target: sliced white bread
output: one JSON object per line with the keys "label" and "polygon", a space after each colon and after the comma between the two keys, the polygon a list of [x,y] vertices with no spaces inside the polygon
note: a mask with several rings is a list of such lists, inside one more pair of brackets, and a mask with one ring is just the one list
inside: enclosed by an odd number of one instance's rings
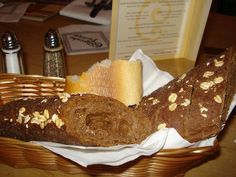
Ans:
{"label": "sliced white bread", "polygon": [[107,59],[93,65],[89,68],[87,72],[83,72],[81,76],[75,75],[71,75],[66,77],[66,84],[65,91],[69,93],[90,93],[110,97],[114,98],[122,102],[127,106],[132,105],[138,105],[142,97],[142,63],[138,60],[134,61],[122,60],[109,60]]}

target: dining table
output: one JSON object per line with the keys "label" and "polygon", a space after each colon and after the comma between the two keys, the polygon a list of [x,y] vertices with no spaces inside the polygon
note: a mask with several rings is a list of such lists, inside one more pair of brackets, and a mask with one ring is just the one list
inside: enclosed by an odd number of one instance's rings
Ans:
{"label": "dining table", "polygon": [[[16,33],[22,47],[22,55],[25,65],[26,73],[30,75],[43,75],[43,62],[44,54],[43,50],[45,33],[51,28],[58,28],[73,24],[87,24],[89,23],[76,19],[59,15],[59,14],[43,22],[31,21],[30,20],[22,19],[18,22],[14,23],[6,23],[0,22],[0,35],[2,35],[5,31],[10,30]],[[197,177],[195,176],[208,177],[210,176],[219,177],[225,176],[230,177],[236,176],[236,127],[236,111],[234,110],[231,114],[225,127],[218,138],[220,149],[219,153],[216,154],[205,162],[189,170],[185,175],[187,177]],[[207,21],[203,36],[201,42],[197,58],[196,64],[204,62],[205,58],[217,54],[224,49],[236,44],[236,16],[232,16],[221,14],[214,12],[210,12]],[[16,177],[21,176],[28,177],[32,176],[37,177],[71,177],[82,176],[78,174],[70,174],[57,170],[46,170],[35,168],[22,168],[11,166],[1,162],[1,153],[0,156],[0,177]],[[79,75],[95,63],[109,57],[108,52],[104,52],[102,53],[85,54],[75,55],[65,55],[68,75],[76,74]],[[177,76],[183,73],[191,67],[191,63],[184,61],[177,61],[176,59],[175,64],[155,62],[158,67],[171,73],[172,75]]]}

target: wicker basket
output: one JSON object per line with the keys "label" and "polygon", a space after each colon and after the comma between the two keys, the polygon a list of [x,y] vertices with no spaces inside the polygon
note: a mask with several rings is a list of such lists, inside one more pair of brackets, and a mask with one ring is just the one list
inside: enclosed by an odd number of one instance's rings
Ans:
{"label": "wicker basket", "polygon": [[[93,165],[86,168],[81,166],[42,147],[41,146],[30,143],[8,138],[0,137],[0,161],[13,167],[20,168],[33,167],[46,170],[60,170],[69,173],[74,173],[91,175],[128,176],[156,176],[154,177],[163,176],[183,176],[186,171],[190,168],[203,162],[220,149],[217,140],[214,145],[215,146],[196,148],[186,148],[162,150],[151,156],[145,157],[141,157],[135,160],[120,166],[114,167],[103,165]],[[63,93],[65,80],[60,78],[46,77],[35,75],[26,75],[0,74],[0,102],[3,104],[9,101],[24,97],[35,97],[43,95],[52,95],[61,92]]]}

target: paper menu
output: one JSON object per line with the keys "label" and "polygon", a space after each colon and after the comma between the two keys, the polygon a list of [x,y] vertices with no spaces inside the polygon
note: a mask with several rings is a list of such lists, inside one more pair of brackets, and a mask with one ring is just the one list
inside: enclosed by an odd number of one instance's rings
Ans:
{"label": "paper menu", "polygon": [[154,59],[184,58],[195,61],[196,59],[202,37],[207,19],[212,0],[170,0],[166,1],[156,0],[132,0],[128,1],[122,0],[116,0],[118,1],[113,1],[112,12],[109,58],[112,59],[129,58],[131,53],[140,47],[146,54]]}
{"label": "paper menu", "polygon": [[76,24],[72,24],[74,25],[70,25],[58,28],[59,33],[61,37],[67,55],[76,55],[92,53],[97,53],[108,52],[109,48],[109,38],[110,30],[109,26],[105,25],[92,25]]}

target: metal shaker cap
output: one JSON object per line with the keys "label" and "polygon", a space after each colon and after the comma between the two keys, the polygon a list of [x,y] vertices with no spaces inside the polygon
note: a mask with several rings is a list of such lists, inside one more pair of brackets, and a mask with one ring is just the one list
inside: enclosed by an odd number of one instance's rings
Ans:
{"label": "metal shaker cap", "polygon": [[6,31],[2,36],[2,48],[6,50],[8,50],[17,49],[19,46],[20,45],[15,33],[11,31]]}
{"label": "metal shaker cap", "polygon": [[57,31],[54,29],[49,29],[47,33],[45,35],[45,47],[50,48],[56,48],[60,46],[60,43]]}

